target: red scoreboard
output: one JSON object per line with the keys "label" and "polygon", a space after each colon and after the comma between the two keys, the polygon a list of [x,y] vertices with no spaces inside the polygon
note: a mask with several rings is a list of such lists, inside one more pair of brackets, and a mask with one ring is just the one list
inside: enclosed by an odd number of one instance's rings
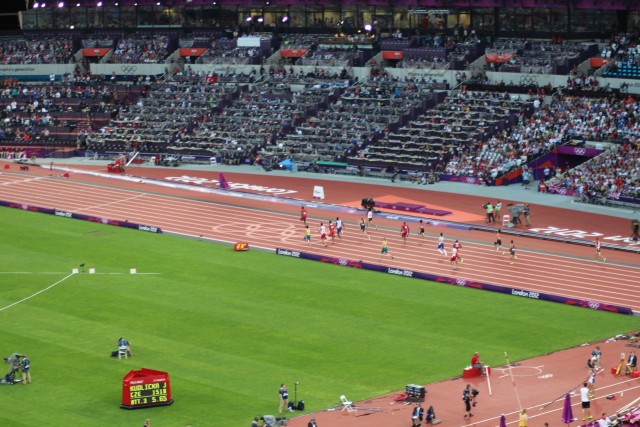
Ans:
{"label": "red scoreboard", "polygon": [[135,409],[147,407],[170,405],[173,403],[168,373],[144,368],[130,371],[123,379],[121,408],[126,409]]}

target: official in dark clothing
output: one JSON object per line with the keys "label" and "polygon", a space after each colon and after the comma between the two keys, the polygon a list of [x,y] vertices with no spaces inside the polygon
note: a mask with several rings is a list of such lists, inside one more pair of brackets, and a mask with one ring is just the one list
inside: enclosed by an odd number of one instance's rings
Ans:
{"label": "official in dark clothing", "polygon": [[423,418],[424,418],[424,409],[422,408],[420,403],[417,403],[415,408],[413,409],[412,416],[413,427],[421,426]]}
{"label": "official in dark clothing", "polygon": [[631,351],[631,352],[628,358],[627,365],[632,368],[635,368],[637,365],[637,357],[634,351]]}
{"label": "official in dark clothing", "polygon": [[20,363],[21,363],[22,373],[23,384],[30,384],[31,382],[30,367],[30,360],[27,355],[24,355]]}

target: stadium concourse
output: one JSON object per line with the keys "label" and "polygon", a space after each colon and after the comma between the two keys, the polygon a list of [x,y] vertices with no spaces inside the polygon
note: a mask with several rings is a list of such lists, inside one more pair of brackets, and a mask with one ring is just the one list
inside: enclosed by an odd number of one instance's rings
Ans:
{"label": "stadium concourse", "polygon": [[[145,165],[128,167],[125,175],[107,173],[107,163],[77,158],[57,160],[51,169],[47,163],[21,171],[16,164],[4,162],[0,179],[0,199],[160,226],[163,231],[229,243],[246,240],[252,246],[265,248],[284,247],[339,257],[352,257],[377,264],[381,238],[388,237],[399,268],[427,268],[445,276],[480,277],[486,282],[509,282],[497,272],[503,271],[525,289],[540,286],[526,270],[546,271],[544,281],[552,282],[558,292],[576,293],[576,297],[629,307],[640,312],[640,291],[637,284],[638,245],[628,241],[631,220],[638,218],[638,212],[576,203],[570,198],[527,190],[520,186],[492,187],[442,182],[428,186],[378,179],[274,171],[269,173],[258,167],[213,165],[167,168]],[[587,375],[586,362],[595,342],[581,347],[565,350],[506,366],[494,366],[489,380],[480,377],[468,380],[480,393],[473,419],[465,420],[461,394],[466,382],[460,378],[427,385],[426,407],[433,405],[438,418],[448,425],[497,426],[503,412],[509,425],[516,425],[520,407],[529,407],[530,425],[559,425],[564,394],[573,392],[574,415],[581,418],[577,390]],[[362,402],[354,402],[357,412],[344,411],[336,395],[336,407],[288,420],[288,426],[304,426],[313,415],[320,426],[409,426],[412,406],[397,400],[400,391]],[[623,339],[598,343],[603,348],[602,371],[598,376],[593,414],[597,417],[603,412],[611,414],[632,403],[640,393],[640,379],[611,374],[623,351],[628,354],[636,345]],[[411,222],[411,235],[405,246],[400,237],[400,211],[381,212],[375,219],[369,240],[360,235],[356,223],[365,212],[357,210],[363,197],[386,202],[420,204],[451,213],[442,217],[420,215],[427,224],[427,240],[416,237],[417,223]],[[501,218],[494,224],[487,224],[483,204],[503,200],[503,213],[510,202],[531,204],[531,226],[504,227],[504,242],[515,238],[521,255],[515,265],[509,265],[508,258],[493,250],[494,230],[502,227]],[[461,240],[467,261],[456,272],[435,251],[436,236],[442,231],[447,237],[447,248],[455,238]],[[344,239],[325,248],[317,243],[317,224],[340,216],[346,222]],[[314,243],[309,247],[302,242],[303,227],[298,218],[301,206],[306,206],[314,232]],[[232,193],[207,192],[218,187],[221,171],[232,189],[267,197],[260,199],[232,197]],[[599,234],[605,245],[606,263],[594,263],[593,238]],[[323,187],[325,199],[312,198],[315,185]],[[558,270],[577,269],[563,280],[561,271],[554,271],[554,263],[560,264]],[[597,281],[615,285],[595,291],[589,287],[603,285]],[[264,228],[258,234],[251,231],[263,224]],[[336,213],[327,207],[344,207]],[[570,286],[570,280],[578,280],[578,286]],[[184,183],[189,190],[173,184]],[[415,383],[416,379],[408,378],[406,383]]]}

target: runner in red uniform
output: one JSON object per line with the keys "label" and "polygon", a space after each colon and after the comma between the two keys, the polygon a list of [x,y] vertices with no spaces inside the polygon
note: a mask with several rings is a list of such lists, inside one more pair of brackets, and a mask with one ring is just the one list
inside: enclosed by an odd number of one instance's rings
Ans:
{"label": "runner in red uniform", "polygon": [[458,240],[456,240],[453,245],[454,253],[455,251],[456,260],[459,260],[461,264],[462,263],[464,262],[463,259],[460,254],[460,250],[462,247],[462,246]]}
{"label": "runner in red uniform", "polygon": [[330,219],[329,222],[329,236],[332,240],[332,243],[335,243],[336,227],[335,223],[333,223]]}
{"label": "runner in red uniform", "polygon": [[452,268],[455,270],[457,270],[457,263],[460,258],[459,257],[458,249],[454,246],[453,250],[452,251],[452,255],[450,259]]}
{"label": "runner in red uniform", "polygon": [[300,221],[303,221],[306,226],[307,224],[306,220],[307,218],[307,211],[305,207],[303,205],[301,208],[301,212]]}
{"label": "runner in red uniform", "polygon": [[401,227],[401,236],[403,240],[403,244],[404,242],[406,244],[407,237],[409,233],[409,228],[406,222],[403,222],[402,226]]}

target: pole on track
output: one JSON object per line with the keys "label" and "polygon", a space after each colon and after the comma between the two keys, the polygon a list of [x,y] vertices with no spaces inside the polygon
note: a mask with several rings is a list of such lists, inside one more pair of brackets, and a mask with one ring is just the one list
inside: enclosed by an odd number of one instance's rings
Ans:
{"label": "pole on track", "polygon": [[565,397],[569,392],[569,394],[572,392],[577,388],[581,386],[586,380],[583,380],[577,385],[571,389],[559,396],[555,399],[545,405],[540,408],[540,410],[543,410],[547,408],[547,407],[555,402],[560,399]]}
{"label": "pole on track", "polygon": [[519,410],[523,410],[521,403],[521,402],[518,391],[516,385],[515,380],[510,363],[507,352],[504,352],[505,359],[507,364],[514,389],[515,394],[517,401]]}
{"label": "pole on track", "polygon": [[487,383],[488,387],[489,395],[492,396],[492,391],[490,379],[490,367],[485,365],[484,367],[485,373],[487,379]]}

